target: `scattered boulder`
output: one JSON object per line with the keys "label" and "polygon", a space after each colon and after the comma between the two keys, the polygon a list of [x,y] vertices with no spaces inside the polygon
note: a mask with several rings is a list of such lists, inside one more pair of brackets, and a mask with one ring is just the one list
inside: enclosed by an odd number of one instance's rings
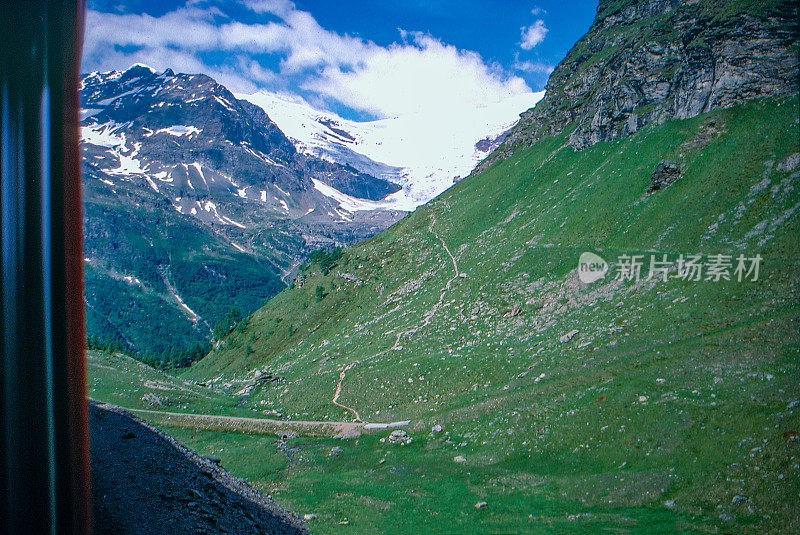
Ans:
{"label": "scattered boulder", "polygon": [[781,162],[776,166],[776,170],[781,171],[793,171],[800,166],[800,153],[794,153],[789,156],[782,162]]}
{"label": "scattered boulder", "polygon": [[462,455],[459,455],[453,458],[453,460],[454,462],[459,463],[464,463],[466,462],[466,458]]}
{"label": "scattered boulder", "polygon": [[441,425],[437,424],[432,427],[432,432],[435,433],[439,433],[443,431],[443,429]]}
{"label": "scattered boulder", "polygon": [[407,433],[406,431],[399,429],[392,431],[387,439],[390,444],[394,444],[405,445],[410,444],[413,440]]}
{"label": "scattered boulder", "polygon": [[477,502],[474,506],[476,509],[480,509],[484,508],[488,506],[488,503],[484,501],[479,501],[481,502]]}
{"label": "scattered boulder", "polygon": [[745,496],[740,495],[736,495],[732,500],[732,505],[737,505],[748,502],[749,498]]}

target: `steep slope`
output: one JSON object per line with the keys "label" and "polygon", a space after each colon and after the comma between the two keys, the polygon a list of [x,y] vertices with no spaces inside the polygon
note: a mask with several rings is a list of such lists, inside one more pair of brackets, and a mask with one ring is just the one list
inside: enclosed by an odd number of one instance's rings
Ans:
{"label": "steep slope", "polygon": [[91,403],[89,407],[92,485],[93,533],[98,535],[170,533],[191,535],[207,532],[249,535],[255,533],[299,535],[308,533],[299,519],[281,509],[242,480],[232,477],[223,469],[207,458],[203,458],[132,415],[109,406]]}
{"label": "steep slope", "polygon": [[[582,124],[584,92],[572,95],[576,113],[571,122],[523,143],[507,145],[503,156],[374,238],[347,249],[334,265],[313,264],[299,280],[250,317],[247,325],[184,375],[248,392],[247,401],[296,418],[359,419],[368,422],[412,420],[406,430],[414,441],[403,446],[365,439],[344,445],[344,459],[297,461],[276,490],[284,500],[324,512],[318,531],[331,532],[343,515],[364,533],[388,525],[393,530],[463,531],[479,524],[484,531],[509,532],[542,529],[589,532],[626,527],[649,531],[796,532],[800,465],[800,381],[798,331],[800,327],[800,192],[800,106],[795,68],[781,87],[766,81],[757,92],[742,79],[740,102],[698,111],[691,117],[662,116],[627,132],[573,148]],[[645,33],[654,21],[635,6],[675,6],[669,2],[600,2],[596,24],[582,42],[594,41],[609,12],[632,13]],[[716,20],[754,16],[750,4],[686,2]],[[591,283],[578,264],[584,252],[600,256],[584,266],[609,271]],[[225,444],[225,434],[195,438],[195,447]],[[259,385],[255,379],[265,372],[285,378],[280,385]],[[591,59],[602,69],[615,59],[599,49]],[[687,264],[696,254],[702,271],[697,279]],[[558,115],[546,98],[535,113]],[[640,278],[632,268],[631,259],[641,263]],[[677,31],[670,39],[679,43],[685,36]],[[770,56],[785,54],[776,44]]]}
{"label": "steep slope", "polygon": [[82,144],[85,181],[88,333],[117,340],[130,349],[157,352],[211,339],[211,330],[232,306],[250,312],[279,290],[311,249],[326,245],[346,244],[372,235],[403,216],[375,201],[398,190],[399,186],[348,167],[299,153],[261,108],[240,100],[207,76],[155,72],[138,64],[123,72],[93,73],[82,78]]}

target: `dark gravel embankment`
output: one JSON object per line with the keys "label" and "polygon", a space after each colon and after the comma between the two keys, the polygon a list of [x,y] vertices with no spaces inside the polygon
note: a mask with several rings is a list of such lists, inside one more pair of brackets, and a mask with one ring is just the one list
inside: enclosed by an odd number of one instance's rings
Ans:
{"label": "dark gravel embankment", "polygon": [[94,533],[98,535],[149,534],[208,534],[217,533],[240,534],[292,534],[307,533],[300,520],[281,509],[242,480],[232,476],[211,461],[195,453],[126,411],[102,404],[90,403],[89,407]]}

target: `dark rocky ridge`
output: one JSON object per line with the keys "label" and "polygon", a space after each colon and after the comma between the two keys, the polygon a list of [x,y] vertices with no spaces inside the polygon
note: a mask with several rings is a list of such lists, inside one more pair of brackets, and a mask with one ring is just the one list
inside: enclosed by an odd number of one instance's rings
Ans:
{"label": "dark rocky ridge", "polygon": [[671,118],[689,118],[714,109],[729,107],[754,98],[798,91],[798,4],[793,0],[764,0],[749,2],[738,0],[601,0],[594,23],[553,72],[546,86],[546,96],[536,107],[523,113],[520,121],[497,150],[478,166],[479,171],[544,137],[559,134],[570,128],[569,143],[579,150],[597,143],[629,135],[652,121],[661,122]]}
{"label": "dark rocky ridge", "polygon": [[651,174],[650,184],[647,189],[647,193],[651,193],[665,188],[681,178],[682,175],[679,167],[674,163],[666,161],[660,161],[652,175]]}

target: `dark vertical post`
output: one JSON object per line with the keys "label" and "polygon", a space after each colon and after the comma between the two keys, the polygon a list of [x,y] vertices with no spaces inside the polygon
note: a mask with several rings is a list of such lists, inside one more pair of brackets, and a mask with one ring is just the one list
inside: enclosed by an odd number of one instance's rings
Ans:
{"label": "dark vertical post", "polygon": [[77,89],[83,9],[82,0],[33,0],[25,2],[0,1],[0,180],[0,251],[3,269],[0,278],[0,350],[3,356],[0,400],[2,452],[0,472],[4,500],[0,522],[8,533],[89,533],[88,441],[85,390],[83,291],[81,242],[81,203]]}

